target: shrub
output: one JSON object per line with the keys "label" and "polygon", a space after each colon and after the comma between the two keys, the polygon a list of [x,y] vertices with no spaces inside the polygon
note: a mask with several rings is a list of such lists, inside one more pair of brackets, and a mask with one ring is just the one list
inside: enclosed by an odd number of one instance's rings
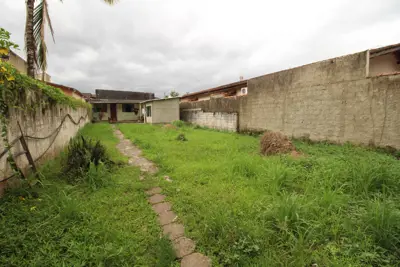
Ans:
{"label": "shrub", "polygon": [[185,124],[185,122],[180,120],[175,120],[177,121],[173,121],[172,124],[177,127],[179,128],[184,126]]}
{"label": "shrub", "polygon": [[93,162],[90,162],[90,165],[88,171],[85,176],[85,179],[88,184],[90,188],[90,189],[94,191],[98,189],[106,186],[110,184],[111,182],[108,178],[109,169],[107,167],[103,162],[98,162],[100,163],[96,166]]}
{"label": "shrub", "polygon": [[283,153],[287,153],[292,151],[296,149],[295,148],[294,146],[287,136],[277,132],[267,132],[261,137],[260,146],[260,150],[261,154],[266,155],[271,155]]}
{"label": "shrub", "polygon": [[91,164],[97,167],[102,163],[109,165],[114,163],[107,156],[105,147],[99,141],[95,141],[91,139],[86,139],[82,136],[80,136],[71,140],[68,147],[66,160],[65,165],[63,169],[63,173],[67,175],[67,180],[72,183],[75,183],[79,181],[84,179],[86,174],[88,173],[91,168]]}
{"label": "shrub", "polygon": [[182,133],[178,135],[176,139],[176,140],[181,141],[187,141],[187,139],[183,133]]}

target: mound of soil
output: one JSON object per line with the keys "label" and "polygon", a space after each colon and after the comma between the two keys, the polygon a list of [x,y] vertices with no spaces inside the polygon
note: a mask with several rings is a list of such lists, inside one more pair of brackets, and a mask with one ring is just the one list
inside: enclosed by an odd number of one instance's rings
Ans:
{"label": "mound of soil", "polygon": [[169,129],[177,129],[177,127],[171,124],[166,124],[162,127],[164,128]]}
{"label": "mound of soil", "polygon": [[271,155],[287,153],[294,151],[295,151],[295,147],[289,139],[289,138],[281,133],[277,132],[267,132],[261,137],[260,146],[260,150],[261,154],[266,155]]}

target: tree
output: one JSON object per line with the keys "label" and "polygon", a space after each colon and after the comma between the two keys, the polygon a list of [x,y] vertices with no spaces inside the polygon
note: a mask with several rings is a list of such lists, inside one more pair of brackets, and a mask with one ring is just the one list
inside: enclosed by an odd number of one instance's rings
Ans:
{"label": "tree", "polygon": [[[26,5],[27,11],[26,15],[25,38],[25,43],[27,55],[27,74],[32,77],[35,77],[36,69],[36,65],[40,68],[42,72],[42,79],[44,79],[44,74],[47,67],[47,48],[45,40],[45,35],[46,23],[49,28],[54,42],[54,32],[48,10],[48,0],[40,0],[39,4],[35,6],[35,0],[26,0]],[[119,0],[102,0],[106,3],[111,5],[117,2]]]}
{"label": "tree", "polygon": [[2,28],[0,28],[0,58],[8,58],[8,55],[11,48],[18,49],[19,46],[11,41],[10,42],[10,38],[11,34],[9,32]]}
{"label": "tree", "polygon": [[171,90],[170,94],[169,95],[170,98],[178,97],[179,95],[179,93],[174,90]]}

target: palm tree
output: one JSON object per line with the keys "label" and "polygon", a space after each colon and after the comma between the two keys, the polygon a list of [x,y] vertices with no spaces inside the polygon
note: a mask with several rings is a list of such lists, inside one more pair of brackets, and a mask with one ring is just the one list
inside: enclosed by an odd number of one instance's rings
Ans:
{"label": "palm tree", "polygon": [[27,55],[27,74],[32,77],[35,77],[35,64],[36,52],[35,54],[36,46],[34,40],[34,33],[33,35],[34,28],[33,24],[34,4],[35,0],[26,0],[26,5],[27,11],[26,16],[25,37],[25,43]]}
{"label": "palm tree", "polygon": [[[35,77],[36,69],[36,65],[40,68],[42,72],[42,80],[44,80],[44,75],[47,68],[47,48],[45,40],[45,35],[46,23],[50,30],[54,42],[54,32],[48,10],[48,5],[47,0],[40,0],[39,4],[35,6],[35,0],[26,0],[27,13],[26,16],[25,39],[26,50],[27,54],[27,74],[32,77]],[[102,0],[111,5],[117,2],[119,0]]]}

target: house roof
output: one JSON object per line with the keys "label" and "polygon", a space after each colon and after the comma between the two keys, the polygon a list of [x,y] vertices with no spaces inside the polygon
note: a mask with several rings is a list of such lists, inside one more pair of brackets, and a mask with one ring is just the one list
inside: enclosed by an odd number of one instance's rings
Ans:
{"label": "house roof", "polygon": [[139,103],[144,103],[156,101],[165,101],[177,99],[180,99],[180,97],[173,97],[171,98],[165,98],[159,99],[157,98],[144,101],[143,101]]}
{"label": "house roof", "polygon": [[44,82],[47,84],[51,86],[59,88],[63,90],[68,90],[73,92],[77,94],[82,97],[84,97],[84,95],[78,90],[74,88],[58,84],[50,82]]}
{"label": "house roof", "polygon": [[88,99],[89,103],[94,104],[127,104],[140,103],[141,101],[142,100],[124,99]]}
{"label": "house roof", "polygon": [[247,86],[247,80],[242,80],[244,81],[241,81],[224,85],[213,88],[208,89],[192,93],[187,94],[181,97],[184,98],[191,97],[207,93],[211,93],[221,91],[235,87],[243,86]]}
{"label": "house roof", "polygon": [[103,99],[124,100],[138,100],[142,101],[144,100],[153,99],[154,97],[154,93],[142,92],[126,91],[114,90],[110,90],[96,89],[96,98],[99,99]]}
{"label": "house roof", "polygon": [[374,49],[370,49],[370,55],[379,54],[384,54],[398,51],[399,49],[400,51],[400,43],[396,44],[395,44],[383,47],[376,48]]}

